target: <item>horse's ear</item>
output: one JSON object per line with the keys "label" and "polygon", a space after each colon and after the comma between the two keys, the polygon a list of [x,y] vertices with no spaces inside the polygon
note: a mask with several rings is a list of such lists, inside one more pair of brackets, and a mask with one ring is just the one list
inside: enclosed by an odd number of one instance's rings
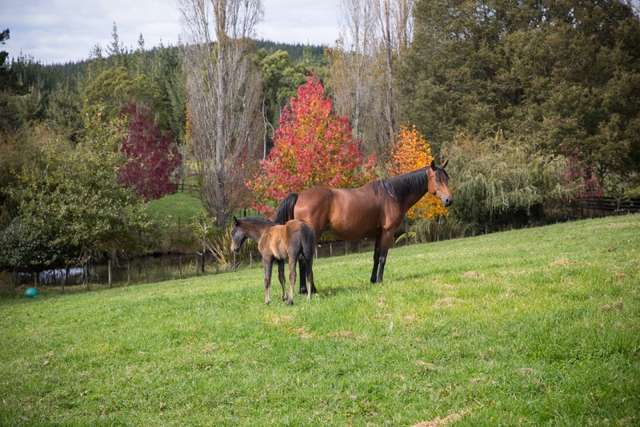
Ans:
{"label": "horse's ear", "polygon": [[445,169],[447,165],[449,160],[448,159],[442,164],[441,168],[444,169]]}
{"label": "horse's ear", "polygon": [[433,159],[430,165],[431,169],[435,170],[436,168],[435,162]]}

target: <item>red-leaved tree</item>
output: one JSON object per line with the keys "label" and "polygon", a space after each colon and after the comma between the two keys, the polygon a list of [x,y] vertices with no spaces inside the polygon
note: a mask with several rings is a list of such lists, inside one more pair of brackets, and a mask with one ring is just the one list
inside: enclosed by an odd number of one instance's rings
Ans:
{"label": "red-leaved tree", "polygon": [[317,77],[313,76],[297,89],[296,96],[290,99],[289,104],[284,108],[279,121],[279,127],[274,134],[274,146],[266,159],[262,161],[257,176],[246,184],[256,195],[255,208],[263,213],[268,214],[273,210],[273,206],[290,192],[297,192],[316,185],[325,185],[333,187],[350,187],[360,185],[373,178],[374,156],[365,157],[359,140],[353,139],[351,125],[346,117],[336,116],[331,99],[325,96],[324,87]]}
{"label": "red-leaved tree", "polygon": [[176,191],[175,177],[181,164],[181,156],[175,143],[167,132],[162,132],[154,122],[152,112],[145,106],[130,104],[123,110],[129,117],[128,133],[121,146],[122,151],[126,158],[126,163],[119,169],[119,179],[121,183],[134,189],[137,194],[146,200],[156,199]]}

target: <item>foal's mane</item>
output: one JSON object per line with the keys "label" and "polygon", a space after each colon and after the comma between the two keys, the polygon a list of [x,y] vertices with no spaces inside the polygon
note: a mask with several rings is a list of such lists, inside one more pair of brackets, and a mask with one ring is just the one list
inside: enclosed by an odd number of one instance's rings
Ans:
{"label": "foal's mane", "polygon": [[272,226],[270,225],[275,225],[277,224],[265,218],[257,216],[250,216],[252,217],[247,217],[239,218],[238,221],[240,223],[246,222],[252,225],[256,225],[260,226],[267,225]]}

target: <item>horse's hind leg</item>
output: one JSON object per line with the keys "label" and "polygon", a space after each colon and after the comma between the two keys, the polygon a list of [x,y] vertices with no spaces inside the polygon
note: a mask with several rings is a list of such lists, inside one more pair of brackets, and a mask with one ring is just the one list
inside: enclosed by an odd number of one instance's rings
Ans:
{"label": "horse's hind leg", "polygon": [[286,282],[284,268],[284,261],[282,260],[278,260],[278,275],[279,281],[281,285],[282,291],[282,300],[285,301],[286,299],[286,293],[285,288]]}
{"label": "horse's hind leg", "polygon": [[300,285],[299,290],[300,294],[303,294],[307,292],[306,277],[306,268],[303,261],[301,260],[300,259],[299,265]]}

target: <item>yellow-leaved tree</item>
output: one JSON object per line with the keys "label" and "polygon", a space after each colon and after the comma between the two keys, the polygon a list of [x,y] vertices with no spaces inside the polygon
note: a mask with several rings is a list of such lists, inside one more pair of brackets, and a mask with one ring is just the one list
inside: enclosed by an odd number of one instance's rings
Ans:
{"label": "yellow-leaved tree", "polygon": [[[433,158],[430,145],[425,137],[413,126],[402,126],[400,130],[395,144],[392,148],[388,170],[390,175],[397,175],[406,173],[420,168],[427,167],[432,162]],[[407,217],[412,220],[420,218],[431,219],[446,215],[448,211],[443,205],[438,197],[428,193],[423,197],[407,212]]]}

